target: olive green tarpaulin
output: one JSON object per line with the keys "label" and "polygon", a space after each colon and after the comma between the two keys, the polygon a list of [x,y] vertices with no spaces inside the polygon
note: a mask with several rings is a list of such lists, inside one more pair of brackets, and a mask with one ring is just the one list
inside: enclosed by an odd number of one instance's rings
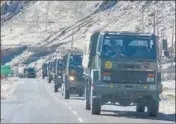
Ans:
{"label": "olive green tarpaulin", "polygon": [[8,75],[12,73],[11,68],[9,65],[1,65],[1,75]]}

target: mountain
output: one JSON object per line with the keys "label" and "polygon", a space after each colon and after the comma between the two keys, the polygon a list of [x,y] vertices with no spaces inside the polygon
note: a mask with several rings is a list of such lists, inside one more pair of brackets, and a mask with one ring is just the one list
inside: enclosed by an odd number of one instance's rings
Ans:
{"label": "mountain", "polygon": [[[15,57],[11,57],[11,59],[8,59],[7,63],[13,65],[22,62],[29,64],[34,65],[40,68],[42,62],[50,58],[58,56],[60,54],[56,51],[61,47],[70,47],[73,38],[75,48],[83,49],[84,40],[87,34],[92,31],[97,30],[125,31],[148,32],[153,32],[153,17],[148,16],[155,11],[156,19],[156,34],[160,36],[161,35],[167,37],[169,47],[174,46],[171,39],[176,40],[171,37],[175,37],[175,33],[173,33],[174,24],[175,20],[175,1],[129,1],[33,1],[27,2],[23,1],[23,7],[12,12],[15,13],[13,17],[8,20],[5,20],[3,24],[1,24],[1,43],[5,51],[7,47],[17,45],[23,46],[27,46],[27,48],[22,50],[21,53],[15,54]],[[21,5],[19,3],[17,9]],[[1,12],[1,18],[3,16]],[[8,10],[4,9],[6,12]],[[18,14],[16,11],[18,10]]]}

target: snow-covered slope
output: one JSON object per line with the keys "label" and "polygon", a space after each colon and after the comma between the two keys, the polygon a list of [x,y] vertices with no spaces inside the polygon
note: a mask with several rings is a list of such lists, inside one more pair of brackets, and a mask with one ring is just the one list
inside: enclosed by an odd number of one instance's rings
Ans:
{"label": "snow-covered slope", "polygon": [[[153,18],[148,15],[156,10],[156,32],[159,36],[162,30],[162,35],[167,36],[168,42],[169,47],[172,46],[172,35],[174,34],[173,38],[175,38],[175,32],[172,34],[172,31],[175,26],[174,24],[175,20],[175,1],[30,1],[20,13],[2,25],[1,30],[1,40],[2,48],[12,47],[12,43],[17,46],[26,45],[29,47],[36,47],[43,48],[43,51],[46,51],[45,47],[49,47],[53,50],[59,49],[61,47],[70,47],[70,42],[73,37],[74,43],[74,47],[78,48],[83,49],[84,39],[87,33],[96,30],[128,31],[153,32],[152,22]],[[43,55],[42,53],[32,52],[28,49],[23,51],[20,55],[16,56],[9,64],[14,65],[23,62],[27,61],[31,66],[36,66],[40,71],[41,64],[48,59],[56,57],[60,54],[54,51],[49,54]],[[164,91],[162,95],[162,100],[161,104],[160,111],[166,113],[175,113],[175,103],[173,99],[171,99],[175,97],[175,87],[173,87],[175,81],[171,82],[165,81],[167,82],[163,82],[164,87]],[[168,69],[171,64],[167,65],[163,65],[163,70],[167,71],[174,74],[172,69]],[[163,75],[168,77],[168,72],[163,72]],[[164,108],[168,108],[168,104],[170,111]]]}
{"label": "snow-covered slope", "polygon": [[[125,31],[137,31],[152,32],[153,30],[151,24],[153,19],[148,15],[156,9],[156,22],[157,32],[161,32],[162,29],[164,34],[167,36],[169,42],[169,46],[171,46],[172,32],[172,28],[174,27],[175,15],[175,1],[111,1],[31,1],[20,13],[4,24],[1,28],[2,31],[1,40],[2,45],[13,44],[19,44],[31,46],[36,47],[50,47],[54,49],[59,48],[60,43],[64,43],[60,46],[64,46],[66,47],[70,46],[70,42],[72,39],[72,33],[74,34],[73,38],[74,42],[74,46],[82,49],[83,47],[85,35],[89,32],[97,29],[102,30]],[[18,58],[24,58],[22,53]],[[142,17],[142,10],[144,15],[142,19]],[[13,60],[17,63],[16,59]],[[24,51],[25,53],[30,51]]]}
{"label": "snow-covered slope", "polygon": [[[28,7],[24,9],[24,11],[14,18],[4,26],[2,28],[2,44],[25,43],[30,44],[38,42],[42,42],[47,36],[53,32],[58,31],[59,29],[67,27],[73,25],[77,21],[90,14],[96,10],[103,1],[38,1],[36,2],[32,2]],[[101,27],[105,30],[123,30],[134,31],[138,28],[142,30],[142,15],[141,17],[142,12],[142,8],[144,8],[144,19],[145,23],[144,27],[146,32],[152,32],[152,27],[147,26],[148,14],[156,9],[158,25],[159,31],[162,27],[166,29],[165,32],[171,42],[171,36],[170,36],[173,25],[175,18],[175,7],[173,1],[163,1],[157,2],[153,1],[136,1],[132,2],[128,1],[119,1],[113,6],[107,10],[98,12],[93,18],[93,25],[89,29],[101,28]],[[45,31],[45,23],[46,11],[48,15],[48,22],[47,31]],[[37,15],[38,17],[38,25],[37,22]],[[85,26],[84,28],[89,28]]]}

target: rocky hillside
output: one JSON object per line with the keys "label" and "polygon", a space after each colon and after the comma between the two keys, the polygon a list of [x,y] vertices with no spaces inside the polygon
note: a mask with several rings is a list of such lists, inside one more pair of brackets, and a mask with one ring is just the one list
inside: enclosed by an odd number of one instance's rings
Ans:
{"label": "rocky hillside", "polygon": [[[168,46],[172,46],[172,37],[175,19],[175,1],[31,1],[25,6],[21,12],[2,25],[1,30],[2,30],[1,41],[3,47],[10,44],[16,44],[25,45],[29,47],[20,54],[12,59],[9,64],[15,64],[23,61],[29,64],[36,64],[37,67],[40,67],[40,62],[47,60],[49,58],[54,57],[58,55],[57,50],[61,47],[70,47],[70,41],[74,40],[74,47],[82,49],[83,47],[85,37],[88,32],[96,30],[128,31],[145,32],[153,32],[153,17],[149,16],[155,9],[156,19],[156,31],[157,35],[161,35],[166,36],[169,42]],[[49,46],[52,50],[46,50]],[[33,49],[41,49],[37,51]],[[43,51],[47,51],[44,55]],[[175,38],[174,41],[175,44]]]}
{"label": "rocky hillside", "polygon": [[21,12],[21,11],[24,7],[26,3],[29,3],[26,1],[2,1],[1,4],[1,25],[8,20],[9,20],[14,16],[20,12]]}

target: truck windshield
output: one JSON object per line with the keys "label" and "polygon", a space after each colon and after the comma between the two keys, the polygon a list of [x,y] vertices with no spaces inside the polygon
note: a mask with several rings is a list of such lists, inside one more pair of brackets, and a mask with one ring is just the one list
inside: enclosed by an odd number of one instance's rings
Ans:
{"label": "truck windshield", "polygon": [[82,56],[78,55],[74,55],[70,56],[70,65],[75,66],[81,66],[82,64]]}
{"label": "truck windshield", "polygon": [[118,35],[114,36],[105,36],[104,39],[102,49],[102,56],[111,57],[126,57],[130,58],[145,59],[156,59],[156,43],[153,37],[149,36],[121,36]]}
{"label": "truck windshield", "polygon": [[35,72],[34,68],[28,68],[27,71],[30,72]]}

